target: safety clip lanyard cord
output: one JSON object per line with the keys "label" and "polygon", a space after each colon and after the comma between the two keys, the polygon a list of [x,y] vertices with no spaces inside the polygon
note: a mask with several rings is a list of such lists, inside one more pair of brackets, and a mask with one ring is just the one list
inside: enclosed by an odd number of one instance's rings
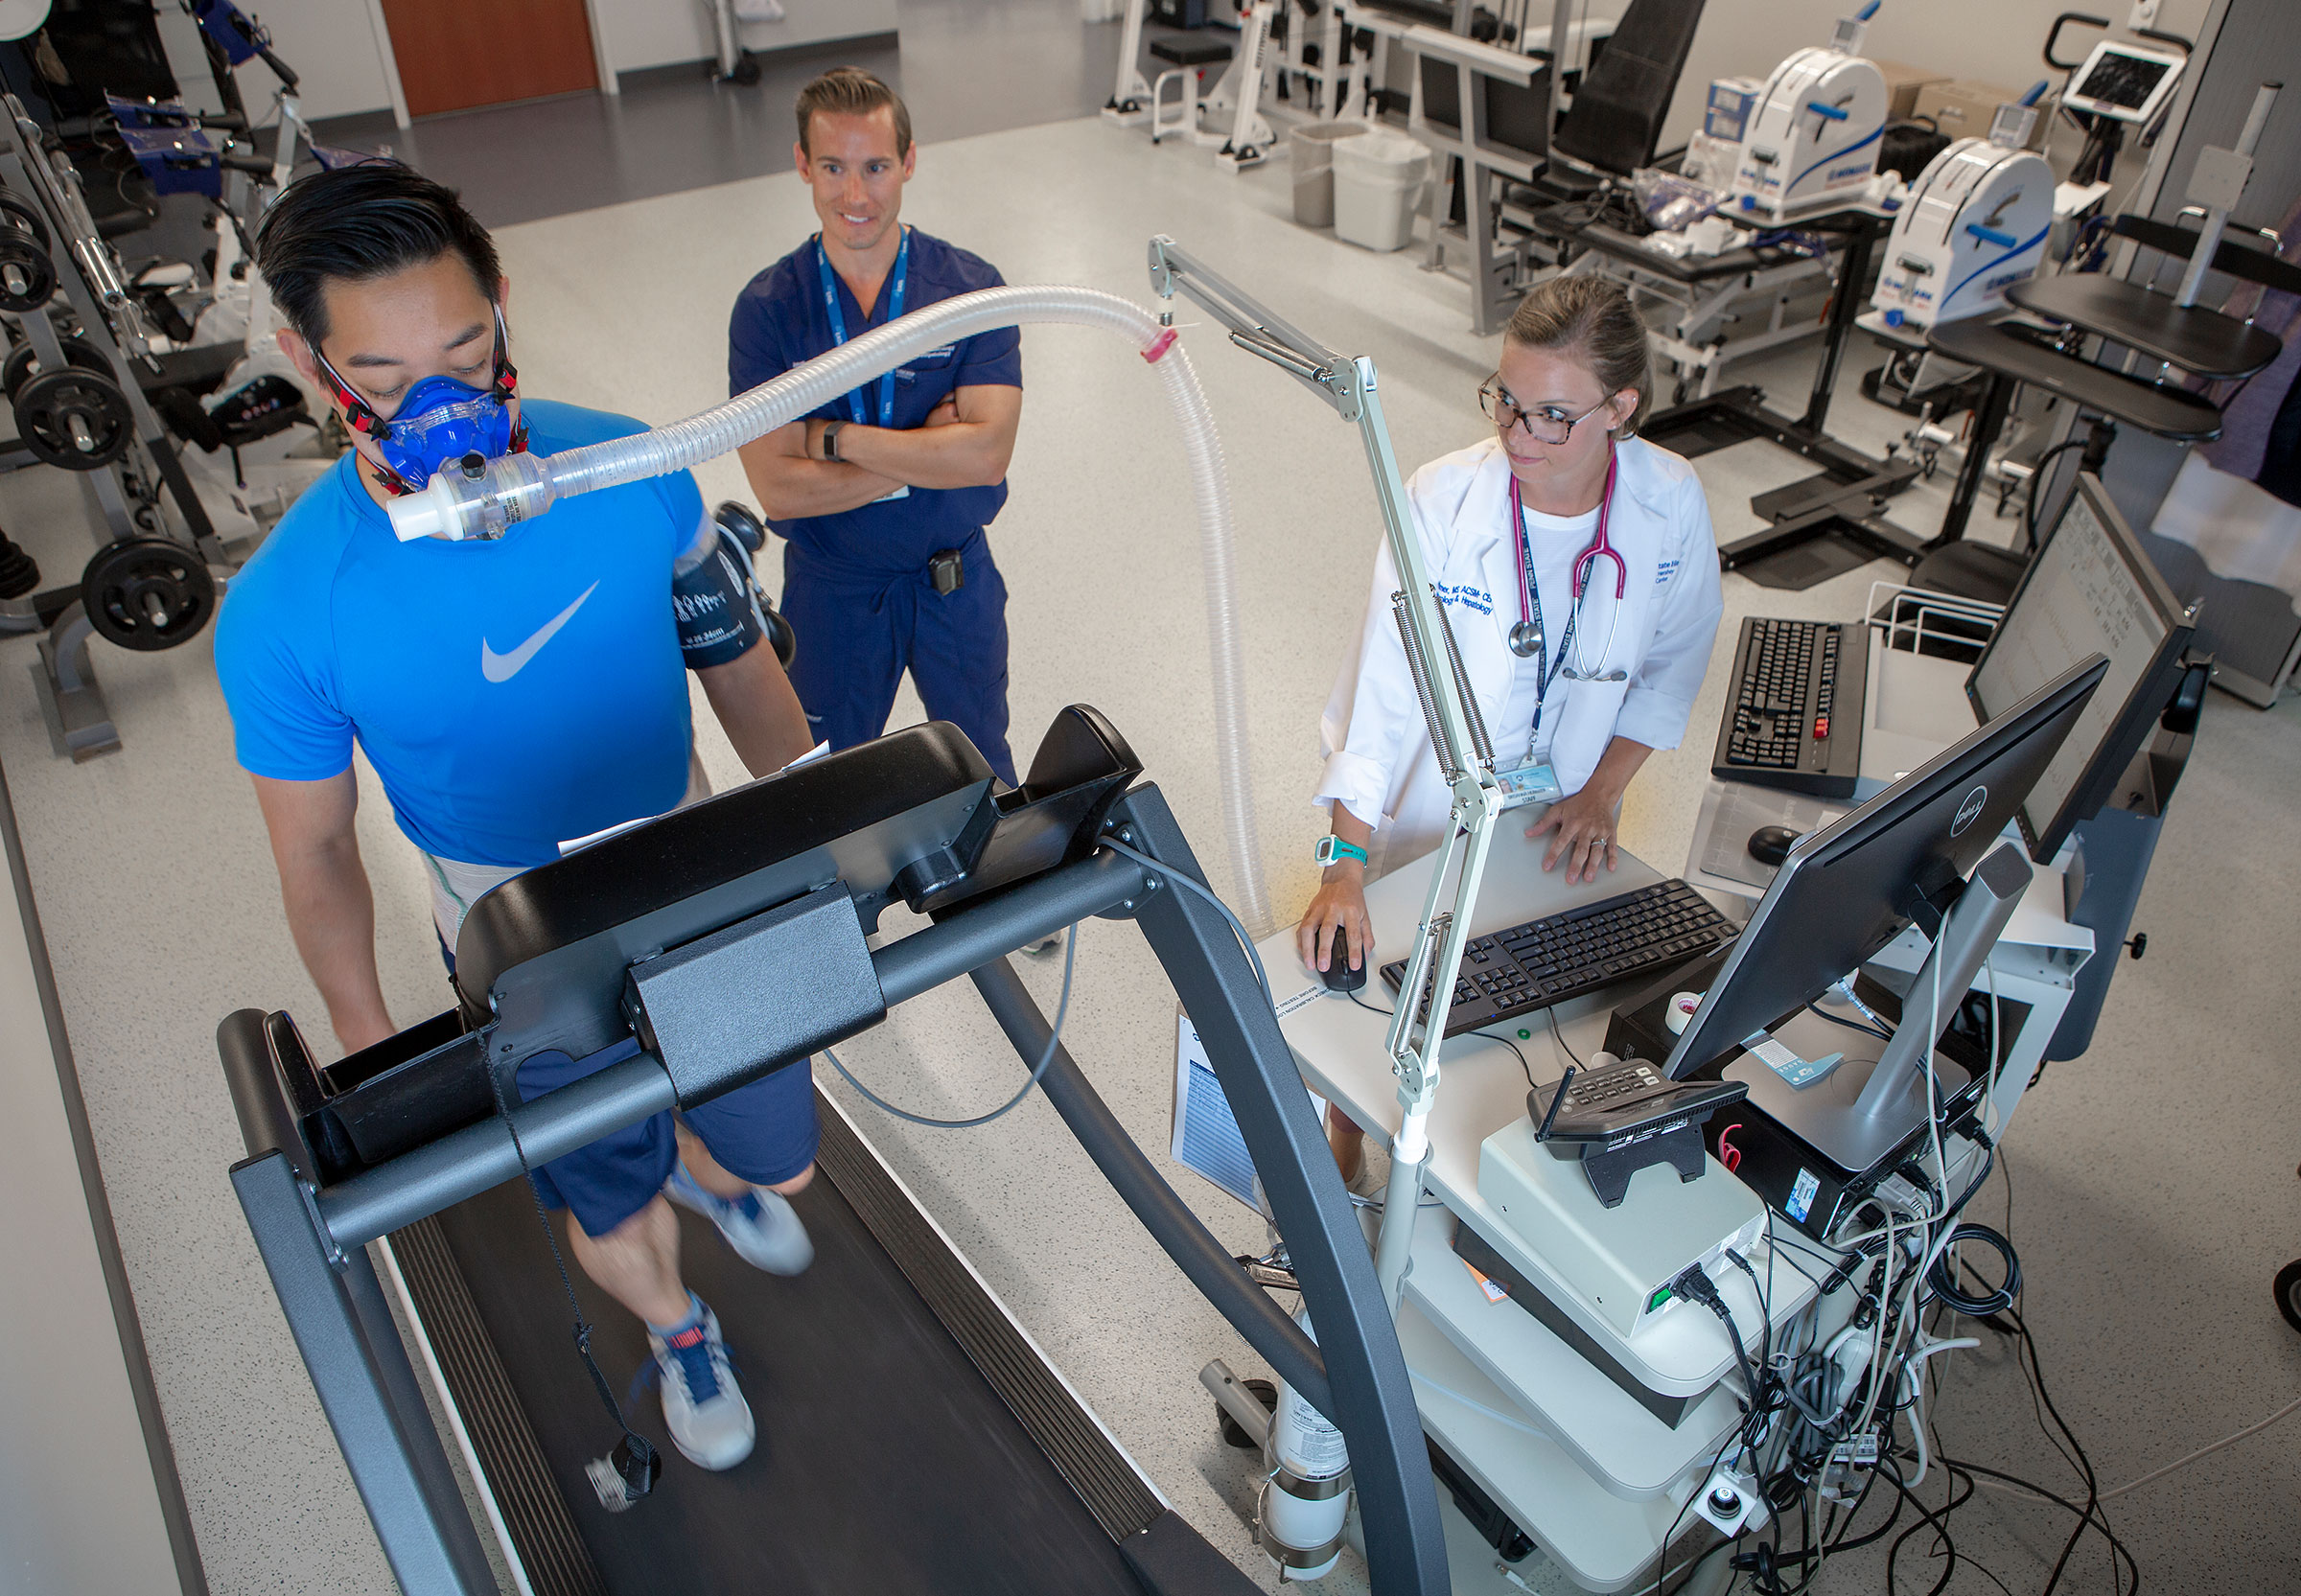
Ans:
{"label": "safety clip lanyard cord", "polygon": [[[1539,737],[1545,703],[1554,682],[1563,670],[1577,631],[1580,613],[1580,584],[1576,583],[1576,596],[1553,663],[1546,652],[1538,579],[1532,558],[1530,534],[1526,525],[1520,484],[1513,474],[1509,491],[1515,536],[1521,552],[1520,570],[1522,618],[1529,622],[1534,630],[1539,691],[1533,718],[1533,733]],[[1605,508],[1600,506],[1600,540],[1604,538]]]}
{"label": "safety clip lanyard cord", "polygon": [[486,1069],[498,1115],[509,1133],[564,1293],[574,1316],[571,1336],[601,1401],[627,1443],[639,1468],[652,1470],[654,1449],[647,1440],[630,1427],[609,1382],[595,1360],[591,1346],[592,1328],[576,1296],[542,1196],[510,1109],[503,1081],[493,1067]]}
{"label": "safety clip lanyard cord", "polygon": [[[838,281],[830,266],[819,233],[816,241],[819,276],[834,345],[843,345],[848,337],[838,290]],[[907,290],[907,267],[910,235],[907,228],[903,231],[892,276],[887,321],[892,322],[903,316]],[[892,427],[895,375],[891,369],[880,377],[877,424],[881,428]],[[863,390],[857,389],[846,395],[851,418],[857,426],[869,423]],[[862,307],[868,328],[869,307]]]}

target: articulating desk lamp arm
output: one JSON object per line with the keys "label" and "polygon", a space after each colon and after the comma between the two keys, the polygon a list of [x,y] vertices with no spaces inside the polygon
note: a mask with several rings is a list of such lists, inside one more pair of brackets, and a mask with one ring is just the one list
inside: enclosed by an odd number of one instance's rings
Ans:
{"label": "articulating desk lamp arm", "polygon": [[[1438,1085],[1440,1046],[1482,875],[1504,794],[1495,772],[1493,752],[1449,625],[1432,589],[1380,401],[1376,370],[1370,358],[1347,358],[1289,324],[1161,235],[1149,242],[1151,289],[1165,301],[1179,292],[1226,327],[1231,342],[1285,370],[1359,428],[1402,590],[1393,598],[1401,636],[1439,763],[1453,791],[1453,825],[1436,860],[1386,1044],[1397,1078],[1402,1121],[1391,1146],[1392,1164],[1376,1260],[1378,1276],[1393,1314],[1398,1307],[1429,1145],[1427,1124]],[[1413,998],[1428,981],[1432,992],[1429,1012],[1417,1027]],[[1450,972],[1447,980],[1429,981],[1431,970]],[[1440,909],[1453,876],[1451,906]]]}

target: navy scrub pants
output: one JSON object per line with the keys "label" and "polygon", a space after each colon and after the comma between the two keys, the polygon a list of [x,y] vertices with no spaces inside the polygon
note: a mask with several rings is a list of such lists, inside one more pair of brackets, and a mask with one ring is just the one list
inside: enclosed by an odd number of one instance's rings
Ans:
{"label": "navy scrub pants", "polygon": [[949,595],[936,593],[924,567],[896,576],[845,572],[808,559],[795,547],[787,547],[780,609],[796,631],[800,646],[789,676],[815,735],[839,751],[883,734],[903,672],[910,671],[928,717],[958,725],[1002,778],[1014,785],[1017,776],[1009,744],[1007,589],[980,533],[964,545],[965,585]]}

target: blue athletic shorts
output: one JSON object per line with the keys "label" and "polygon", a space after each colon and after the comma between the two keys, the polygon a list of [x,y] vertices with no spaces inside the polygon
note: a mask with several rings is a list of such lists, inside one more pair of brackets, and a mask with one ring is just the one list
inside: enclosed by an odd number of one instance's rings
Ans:
{"label": "blue athletic shorts", "polygon": [[[796,1178],[814,1161],[819,1136],[809,1061],[803,1061],[679,1114],[723,1168],[755,1185],[771,1186]],[[671,1176],[678,1154],[672,1111],[665,1111],[535,1169],[535,1185],[547,1206],[568,1208],[589,1236],[601,1237],[643,1209]],[[539,1053],[523,1063],[518,1078],[523,1102],[633,1056],[639,1042],[628,1039],[579,1061],[559,1052]]]}

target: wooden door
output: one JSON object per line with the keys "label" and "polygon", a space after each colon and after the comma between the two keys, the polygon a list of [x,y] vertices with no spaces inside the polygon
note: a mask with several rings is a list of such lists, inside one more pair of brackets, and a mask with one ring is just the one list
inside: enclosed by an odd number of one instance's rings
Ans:
{"label": "wooden door", "polygon": [[381,0],[409,115],[420,116],[592,89],[598,87],[593,42],[584,0]]}

